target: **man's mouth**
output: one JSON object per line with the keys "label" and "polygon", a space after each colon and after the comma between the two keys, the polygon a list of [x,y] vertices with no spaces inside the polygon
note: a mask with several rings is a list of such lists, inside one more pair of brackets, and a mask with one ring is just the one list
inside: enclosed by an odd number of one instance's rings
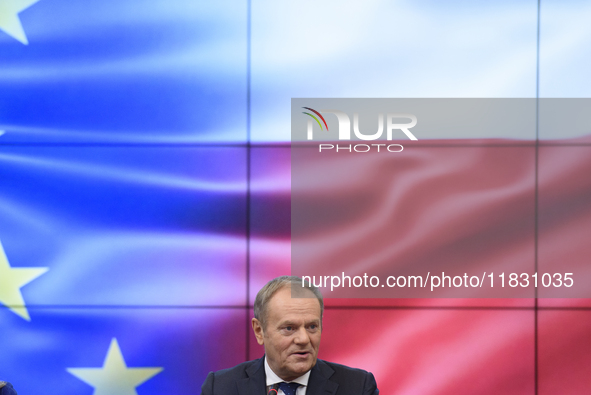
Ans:
{"label": "man's mouth", "polygon": [[295,352],[291,354],[297,356],[301,357],[305,357],[311,354],[310,352],[306,351],[302,351],[298,352]]}

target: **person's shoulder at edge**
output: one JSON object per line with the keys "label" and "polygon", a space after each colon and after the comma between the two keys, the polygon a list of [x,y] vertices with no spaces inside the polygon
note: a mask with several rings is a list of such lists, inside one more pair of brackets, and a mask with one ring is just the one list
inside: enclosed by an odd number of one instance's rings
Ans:
{"label": "person's shoulder at edge", "polygon": [[0,395],[17,395],[17,394],[13,387],[10,383],[4,381],[0,381]]}

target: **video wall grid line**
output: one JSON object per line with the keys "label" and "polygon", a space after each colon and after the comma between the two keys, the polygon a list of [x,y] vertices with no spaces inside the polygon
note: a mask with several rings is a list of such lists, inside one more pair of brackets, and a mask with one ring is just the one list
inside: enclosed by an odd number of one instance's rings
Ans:
{"label": "video wall grid line", "polygon": [[[535,157],[535,166],[534,175],[535,179],[534,190],[534,242],[534,272],[538,273],[538,210],[539,206],[538,203],[539,159],[539,92],[540,58],[540,14],[541,0],[537,0],[537,20],[536,43],[536,104]],[[534,300],[534,326],[534,387],[535,395],[538,395],[539,388],[538,365],[538,291],[535,287],[534,292],[535,299]]]}
{"label": "video wall grid line", "polygon": [[[324,310],[381,310],[385,311],[394,310],[439,311],[532,311],[536,310],[541,311],[591,311],[591,306],[501,306],[418,306],[408,305],[386,306],[364,305],[347,305],[333,306],[327,305]],[[126,305],[41,305],[27,304],[27,308],[38,310],[47,309],[94,309],[98,310],[103,309],[155,310],[172,310],[176,309],[183,310],[252,310],[254,306],[230,305]],[[0,309],[9,309],[20,306],[1,305]],[[248,322],[250,330],[250,316],[249,314]]]}
{"label": "video wall grid line", "polygon": [[246,62],[246,143],[247,147],[246,160],[246,176],[247,180],[246,187],[247,188],[246,195],[246,288],[245,303],[246,327],[245,350],[245,361],[249,360],[250,350],[250,308],[249,304],[250,296],[250,285],[251,281],[250,274],[250,258],[251,254],[250,247],[251,211],[251,118],[251,24],[252,20],[251,15],[251,0],[247,0],[246,46],[247,51]]}
{"label": "video wall grid line", "polygon": [[[254,148],[258,149],[265,148],[271,149],[284,148],[291,148],[291,143],[185,143],[60,143],[28,143],[2,142],[0,147],[23,147],[27,148],[31,147],[48,148],[157,148],[242,148],[249,149]],[[506,147],[584,147],[591,147],[591,142],[582,141],[578,142],[556,141],[552,140],[524,141],[517,140],[513,142],[468,143],[426,143],[422,142],[416,148],[483,148]]]}

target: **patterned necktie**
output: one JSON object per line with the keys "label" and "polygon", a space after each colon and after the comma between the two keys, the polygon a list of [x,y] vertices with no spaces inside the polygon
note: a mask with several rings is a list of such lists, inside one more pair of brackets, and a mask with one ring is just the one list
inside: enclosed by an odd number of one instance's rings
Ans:
{"label": "patterned necktie", "polygon": [[279,388],[283,391],[285,395],[295,395],[297,388],[301,385],[297,383],[289,383],[283,382],[279,384]]}

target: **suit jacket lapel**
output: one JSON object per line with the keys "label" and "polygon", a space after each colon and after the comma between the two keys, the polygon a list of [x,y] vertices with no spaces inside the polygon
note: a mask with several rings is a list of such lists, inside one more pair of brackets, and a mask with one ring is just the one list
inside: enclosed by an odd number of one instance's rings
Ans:
{"label": "suit jacket lapel", "polygon": [[245,371],[248,377],[237,381],[237,390],[239,395],[265,395],[266,391],[266,382],[264,366],[263,364],[264,360],[262,357],[261,359],[254,361]]}
{"label": "suit jacket lapel", "polygon": [[306,395],[324,395],[335,394],[339,385],[329,379],[335,371],[321,360],[317,360],[316,365],[312,368],[307,388]]}

